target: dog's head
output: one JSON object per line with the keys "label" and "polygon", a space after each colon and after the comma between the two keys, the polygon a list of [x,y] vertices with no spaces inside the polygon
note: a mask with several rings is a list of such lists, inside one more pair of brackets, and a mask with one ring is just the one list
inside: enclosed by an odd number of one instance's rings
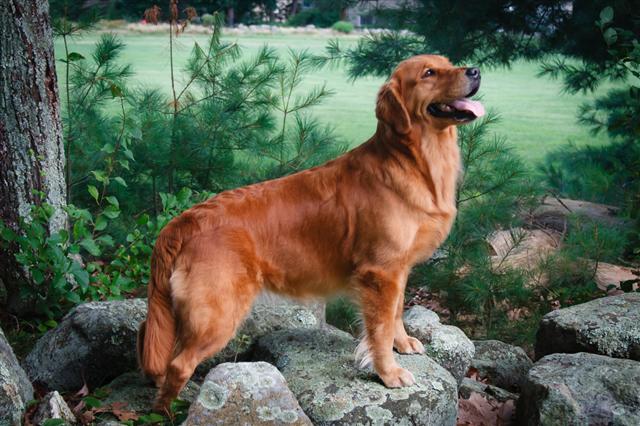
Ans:
{"label": "dog's head", "polygon": [[437,128],[467,123],[485,114],[482,103],[468,99],[478,91],[480,84],[480,72],[478,68],[454,67],[446,57],[432,55],[419,55],[411,58],[400,63],[389,80],[379,91],[376,110],[377,118],[400,134],[408,134],[415,123]]}

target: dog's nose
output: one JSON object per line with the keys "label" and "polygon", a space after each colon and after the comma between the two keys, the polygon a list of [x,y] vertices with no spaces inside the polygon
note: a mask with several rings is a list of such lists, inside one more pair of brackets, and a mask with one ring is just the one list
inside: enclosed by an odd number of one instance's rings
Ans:
{"label": "dog's nose", "polygon": [[470,78],[474,80],[476,80],[480,79],[480,72],[479,68],[473,67],[471,68],[467,68],[465,74]]}

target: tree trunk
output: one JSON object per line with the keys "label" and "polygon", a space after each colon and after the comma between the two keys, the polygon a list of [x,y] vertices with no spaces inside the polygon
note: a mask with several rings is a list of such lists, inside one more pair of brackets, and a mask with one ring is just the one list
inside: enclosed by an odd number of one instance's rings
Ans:
{"label": "tree trunk", "polygon": [[235,10],[233,7],[229,7],[227,10],[227,26],[232,27],[235,25]]}
{"label": "tree trunk", "polygon": [[[29,216],[30,205],[44,201],[56,207],[56,212],[49,225],[50,233],[66,226],[66,216],[62,208],[66,201],[66,189],[64,175],[64,154],[55,68],[52,33],[47,0],[0,0],[0,219],[16,230],[19,218]],[[0,278],[7,292],[7,308],[13,311],[19,311],[19,286],[29,284],[29,275],[15,261],[12,247],[8,251],[0,250]],[[44,199],[33,192],[44,193]]]}

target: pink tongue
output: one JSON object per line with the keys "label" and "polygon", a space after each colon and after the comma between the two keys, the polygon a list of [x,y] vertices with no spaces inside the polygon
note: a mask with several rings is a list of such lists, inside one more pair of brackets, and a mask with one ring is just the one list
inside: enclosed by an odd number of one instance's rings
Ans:
{"label": "pink tongue", "polygon": [[485,110],[483,106],[480,102],[472,100],[465,98],[454,101],[450,105],[456,109],[461,111],[465,111],[469,112],[473,114],[477,117],[481,117],[485,114]]}

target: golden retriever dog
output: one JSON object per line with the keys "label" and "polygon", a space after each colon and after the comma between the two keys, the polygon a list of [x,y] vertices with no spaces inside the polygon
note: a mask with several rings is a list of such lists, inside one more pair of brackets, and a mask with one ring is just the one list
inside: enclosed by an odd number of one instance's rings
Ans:
{"label": "golden retriever dog", "polygon": [[456,214],[456,181],[461,168],[456,126],[471,121],[485,113],[481,103],[469,99],[480,87],[480,73],[477,68],[455,67],[443,56],[420,55],[402,62],[378,93],[376,111],[378,122],[375,134],[366,143],[321,166],[281,178],[225,192],[191,208],[172,220],[160,233],[153,252],[148,297],[148,317],[139,330],[138,351],[141,368],[160,388],[155,408],[167,409],[201,361],[227,346],[260,291],[266,290],[295,297],[325,296],[338,291],[350,292],[360,302],[366,333],[358,351],[388,387],[410,386],[416,381],[411,373],[397,364],[392,349],[404,354],[424,352],[423,344],[406,333],[402,319],[405,286],[411,267],[429,258],[448,235]]}

